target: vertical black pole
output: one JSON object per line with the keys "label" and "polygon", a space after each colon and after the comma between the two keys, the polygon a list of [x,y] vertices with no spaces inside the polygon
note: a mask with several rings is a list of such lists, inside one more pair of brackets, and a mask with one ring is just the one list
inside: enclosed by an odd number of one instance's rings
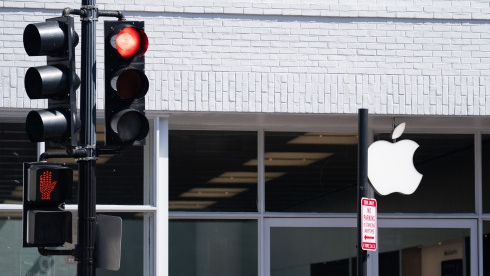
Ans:
{"label": "vertical black pole", "polygon": [[78,160],[79,166],[79,180],[78,229],[78,255],[77,276],[95,276],[94,250],[95,242],[96,216],[96,179],[95,175],[96,167],[96,135],[95,131],[96,123],[96,107],[95,103],[96,93],[96,26],[97,10],[95,6],[95,0],[82,0],[82,27],[81,76],[81,91],[80,114],[82,126],[80,136],[80,146],[86,150],[87,156]]}
{"label": "vertical black pole", "polygon": [[367,251],[363,250],[361,246],[362,233],[361,232],[361,197],[367,197],[368,193],[367,177],[368,159],[368,111],[367,109],[359,109],[358,128],[358,187],[357,202],[358,206],[357,213],[357,228],[358,232],[357,241],[357,276],[365,276],[367,273]]}

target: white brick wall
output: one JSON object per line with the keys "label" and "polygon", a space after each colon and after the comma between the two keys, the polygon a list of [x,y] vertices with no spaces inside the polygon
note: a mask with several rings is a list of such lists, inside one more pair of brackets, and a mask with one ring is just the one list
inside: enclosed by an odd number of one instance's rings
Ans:
{"label": "white brick wall", "polygon": [[[134,1],[96,1],[101,10],[124,10],[127,17],[145,21],[147,32],[150,38],[150,48],[147,54],[147,73],[152,85],[147,100],[147,110],[315,113],[356,113],[359,107],[368,107],[371,113],[384,114],[485,115],[490,115],[490,46],[490,6],[488,1],[431,0],[411,1],[376,1],[372,3],[357,0],[313,1],[282,0],[256,1],[211,0],[169,1],[147,1],[147,5],[136,5]],[[80,2],[63,1],[53,2],[6,0],[0,3],[0,107],[23,108],[36,108],[44,106],[45,102],[28,100],[23,87],[23,78],[28,66],[44,64],[43,58],[26,56],[22,44],[22,32],[27,24],[60,15],[64,7],[79,8]],[[102,21],[107,18],[100,18],[98,28],[98,108],[103,107]],[[78,31],[81,26],[76,18]]]}

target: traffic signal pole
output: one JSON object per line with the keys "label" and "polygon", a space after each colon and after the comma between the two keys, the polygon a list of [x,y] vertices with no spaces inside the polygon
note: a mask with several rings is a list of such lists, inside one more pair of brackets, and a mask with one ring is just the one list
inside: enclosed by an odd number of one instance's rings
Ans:
{"label": "traffic signal pole", "polygon": [[80,114],[82,125],[80,135],[80,147],[86,151],[86,157],[78,159],[79,171],[78,238],[77,250],[78,254],[77,276],[95,276],[96,270],[94,255],[95,250],[96,210],[96,161],[97,157],[96,146],[96,65],[96,34],[97,8],[95,5],[95,0],[82,0],[81,14],[82,18],[81,30],[82,38],[81,65],[81,89]]}

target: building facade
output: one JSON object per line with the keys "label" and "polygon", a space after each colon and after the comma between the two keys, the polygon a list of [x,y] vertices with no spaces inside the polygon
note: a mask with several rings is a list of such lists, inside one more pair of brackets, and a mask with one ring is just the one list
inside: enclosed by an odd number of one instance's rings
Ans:
{"label": "building facade", "polygon": [[[490,157],[490,2],[471,0],[376,1],[372,3],[357,1],[284,0],[250,1],[245,0],[136,1],[98,1],[98,9],[123,11],[127,19],[143,20],[150,41],[145,64],[151,88],[144,99],[151,129],[144,146],[130,146],[117,155],[99,156],[97,168],[97,209],[99,213],[116,214],[123,218],[121,270],[117,272],[98,270],[99,275],[329,275],[356,275],[357,143],[358,109],[368,109],[370,141],[390,140],[389,134],[398,123],[406,122],[407,128],[401,138],[414,140],[420,145],[414,156],[415,168],[424,175],[417,191],[412,195],[395,194],[383,196],[370,192],[378,201],[378,251],[368,253],[368,275],[490,275],[490,176],[488,172]],[[0,262],[7,275],[76,275],[76,267],[63,257],[42,257],[33,248],[22,248],[22,163],[36,161],[40,152],[61,150],[50,143],[31,143],[25,134],[24,121],[29,110],[46,108],[46,100],[30,100],[25,93],[24,76],[29,67],[45,64],[45,57],[30,57],[24,52],[22,35],[26,25],[59,16],[65,7],[80,8],[81,3],[70,1],[51,2],[7,0],[0,3],[0,208]],[[104,66],[103,21],[115,19],[100,16],[97,22],[97,95],[98,143],[103,147]],[[81,45],[76,48],[77,68],[80,63]],[[75,29],[81,35],[79,19],[75,17]],[[67,209],[76,210],[75,200],[67,205]],[[75,160],[60,160],[76,166]]]}

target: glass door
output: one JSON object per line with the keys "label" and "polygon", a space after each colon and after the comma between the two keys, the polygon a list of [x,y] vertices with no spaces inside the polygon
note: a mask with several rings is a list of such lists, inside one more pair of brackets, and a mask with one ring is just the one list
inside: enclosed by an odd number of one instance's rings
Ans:
{"label": "glass door", "polygon": [[[429,276],[452,275],[450,276],[478,275],[477,232],[477,221],[472,219],[380,219],[378,226],[378,250],[370,253],[370,257],[368,261],[368,275]],[[265,244],[265,259],[263,275],[278,276],[317,276],[332,275],[355,276],[357,271],[356,264],[357,253],[356,249],[357,231],[355,218],[270,218],[265,220],[264,226]]]}

